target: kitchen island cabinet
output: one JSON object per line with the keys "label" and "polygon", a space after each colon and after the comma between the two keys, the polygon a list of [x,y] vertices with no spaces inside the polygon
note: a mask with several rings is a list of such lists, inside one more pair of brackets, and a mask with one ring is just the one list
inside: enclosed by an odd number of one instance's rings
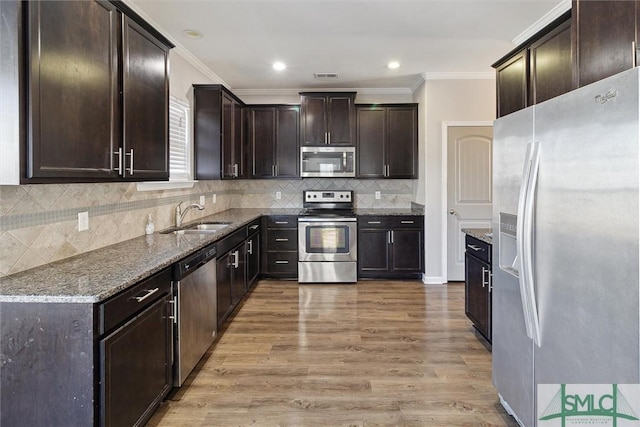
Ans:
{"label": "kitchen island cabinet", "polygon": [[475,329],[490,343],[492,338],[491,330],[492,318],[492,286],[491,282],[492,278],[492,245],[488,242],[486,237],[482,240],[478,239],[483,236],[485,231],[489,230],[462,229],[467,233],[465,244],[466,242],[465,261],[465,314],[472,322]]}
{"label": "kitchen island cabinet", "polygon": [[80,2],[22,2],[25,17],[26,83],[24,96],[26,103],[26,149],[23,167],[25,183],[114,181],[119,180],[167,180],[169,176],[168,119],[169,85],[168,72],[169,50],[173,45],[122,3],[90,1]]}

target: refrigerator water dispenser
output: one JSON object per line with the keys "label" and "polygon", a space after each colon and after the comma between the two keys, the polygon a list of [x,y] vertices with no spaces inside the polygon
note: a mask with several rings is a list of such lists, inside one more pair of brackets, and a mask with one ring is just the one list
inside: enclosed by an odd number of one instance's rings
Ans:
{"label": "refrigerator water dispenser", "polygon": [[515,277],[519,276],[517,252],[516,229],[517,231],[517,216],[509,213],[500,212],[499,217],[500,224],[499,225],[499,268]]}

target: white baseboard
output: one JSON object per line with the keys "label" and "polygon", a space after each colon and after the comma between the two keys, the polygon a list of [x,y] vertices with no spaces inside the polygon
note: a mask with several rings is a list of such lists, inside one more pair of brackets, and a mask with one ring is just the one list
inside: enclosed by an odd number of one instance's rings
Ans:
{"label": "white baseboard", "polygon": [[446,279],[445,281],[443,277],[434,276],[436,277],[430,277],[426,276],[423,272],[422,279],[423,283],[430,285],[433,284],[446,284]]}

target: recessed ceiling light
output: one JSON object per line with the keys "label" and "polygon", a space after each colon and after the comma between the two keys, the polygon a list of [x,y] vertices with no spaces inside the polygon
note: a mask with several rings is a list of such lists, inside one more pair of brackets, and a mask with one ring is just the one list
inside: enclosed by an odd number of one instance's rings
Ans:
{"label": "recessed ceiling light", "polygon": [[284,62],[277,62],[273,63],[273,68],[278,71],[281,71],[286,69],[286,64],[282,63]]}
{"label": "recessed ceiling light", "polygon": [[203,37],[203,35],[200,31],[192,29],[185,29],[182,34],[189,38],[195,39],[199,39]]}
{"label": "recessed ceiling light", "polygon": [[400,65],[399,62],[395,61],[391,61],[393,62],[389,62],[387,66],[388,66],[389,69],[395,69],[399,68]]}

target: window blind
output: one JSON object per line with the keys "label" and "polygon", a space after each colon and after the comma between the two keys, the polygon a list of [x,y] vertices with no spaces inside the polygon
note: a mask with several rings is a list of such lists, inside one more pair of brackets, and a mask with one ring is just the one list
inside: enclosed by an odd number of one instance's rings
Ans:
{"label": "window blind", "polygon": [[169,146],[170,168],[170,181],[187,181],[191,179],[191,168],[189,136],[189,115],[190,109],[187,103],[172,96],[171,95],[169,105]]}

